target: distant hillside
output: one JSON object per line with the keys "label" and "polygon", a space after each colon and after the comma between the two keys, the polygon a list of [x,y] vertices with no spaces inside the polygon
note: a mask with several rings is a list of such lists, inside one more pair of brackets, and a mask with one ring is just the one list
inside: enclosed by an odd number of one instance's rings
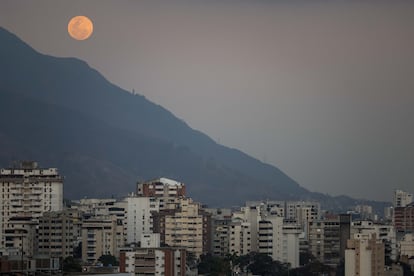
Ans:
{"label": "distant hillside", "polygon": [[84,62],[73,58],[57,58],[41,54],[4,29],[0,29],[0,165],[5,168],[12,160],[27,159],[38,160],[42,166],[58,167],[65,177],[65,196],[69,198],[115,196],[120,196],[135,190],[136,181],[164,176],[186,182],[189,195],[199,201],[215,206],[228,206],[242,203],[247,200],[267,199],[321,199],[329,206],[354,204],[353,199],[339,200],[320,194],[309,192],[277,168],[259,161],[235,149],[228,148],[218,144],[204,134],[191,128],[184,122],[165,109],[137,95],[133,95],[109,82]]}

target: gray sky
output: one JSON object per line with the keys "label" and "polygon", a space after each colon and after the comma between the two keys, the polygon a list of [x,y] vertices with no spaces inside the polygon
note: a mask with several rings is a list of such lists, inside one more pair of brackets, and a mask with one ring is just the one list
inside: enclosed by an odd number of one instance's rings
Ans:
{"label": "gray sky", "polygon": [[[145,95],[150,100],[167,108],[194,128],[204,132],[222,144],[239,149],[261,160],[276,165],[303,186],[311,190],[335,195],[342,194],[378,200],[391,200],[393,190],[397,188],[414,192],[414,1],[336,1],[192,0],[184,1],[132,0],[44,1],[0,0],[0,25],[15,33],[40,52],[58,56],[73,56],[83,59],[120,87]],[[94,34],[86,41],[74,41],[67,33],[67,23],[74,15],[87,15],[94,23]]]}

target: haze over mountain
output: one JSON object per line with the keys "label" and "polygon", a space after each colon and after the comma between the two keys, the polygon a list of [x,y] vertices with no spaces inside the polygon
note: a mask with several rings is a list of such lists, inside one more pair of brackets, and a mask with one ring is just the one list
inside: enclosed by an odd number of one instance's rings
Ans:
{"label": "haze over mountain", "polygon": [[39,161],[42,166],[58,167],[65,178],[65,194],[67,198],[119,196],[135,191],[135,182],[160,177],[168,177],[186,183],[188,195],[199,201],[214,206],[228,206],[242,203],[247,200],[270,199],[310,199],[323,200],[326,205],[344,207],[357,202],[347,197],[334,198],[317,193],[309,192],[277,168],[253,158],[236,149],[228,148],[218,144],[206,135],[191,128],[164,108],[149,101],[142,96],[132,94],[110,83],[98,72],[82,61],[74,58],[58,58],[38,53],[7,30],[0,28],[0,166],[6,167],[14,160],[30,159]]}

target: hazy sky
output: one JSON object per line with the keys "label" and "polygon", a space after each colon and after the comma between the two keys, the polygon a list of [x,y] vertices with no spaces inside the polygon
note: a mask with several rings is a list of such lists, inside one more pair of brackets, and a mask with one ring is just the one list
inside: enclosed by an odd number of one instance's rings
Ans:
{"label": "hazy sky", "polygon": [[[393,190],[398,188],[414,192],[414,1],[331,1],[197,0],[186,1],[130,0],[34,1],[0,0],[0,25],[16,34],[40,52],[58,56],[74,56],[86,61],[114,83],[128,90],[132,89],[168,109],[195,129],[201,130],[220,143],[243,151],[280,168],[304,187],[310,190],[336,195],[341,194],[380,200],[391,200]],[[89,40],[81,42],[71,39],[67,33],[67,23],[74,15],[85,15],[93,19],[95,32]]]}

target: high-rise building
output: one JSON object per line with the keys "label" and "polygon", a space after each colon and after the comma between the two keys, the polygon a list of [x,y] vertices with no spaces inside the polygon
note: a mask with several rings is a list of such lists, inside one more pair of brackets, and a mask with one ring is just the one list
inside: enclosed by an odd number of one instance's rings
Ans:
{"label": "high-rise building", "polygon": [[82,260],[89,264],[96,264],[99,258],[103,255],[108,255],[119,256],[119,249],[124,246],[124,240],[123,236],[124,232],[122,221],[115,216],[97,216],[89,218],[83,220],[81,229],[82,245]]}
{"label": "high-rise building", "polygon": [[412,233],[408,233],[404,235],[399,243],[400,245],[400,255],[402,256],[406,256],[407,260],[408,258],[412,258],[414,255],[414,234]]}
{"label": "high-rise building", "polygon": [[48,212],[39,218],[38,232],[37,236],[36,253],[40,255],[46,255],[46,256],[63,258],[74,255],[74,250],[79,244],[79,237],[81,237],[81,214],[79,211],[71,209],[67,209],[59,212]]}
{"label": "high-rise building", "polygon": [[259,240],[259,253],[263,253],[271,256],[273,260],[289,263],[292,268],[295,268],[299,266],[299,236],[302,232],[301,226],[294,221],[285,220],[284,218],[276,215],[269,215],[267,216],[263,216],[259,223],[259,228],[258,232]]}
{"label": "high-rise building", "polygon": [[207,212],[211,214],[211,245],[210,252],[215,256],[225,257],[229,252],[229,232],[230,224],[232,220],[232,213],[231,209],[225,209],[219,208],[217,209],[206,209]]}
{"label": "high-rise building", "polygon": [[230,223],[229,228],[229,254],[245,255],[251,252],[251,238],[252,236],[250,224],[239,219],[235,219]]}
{"label": "high-rise building", "polygon": [[143,234],[148,234],[153,233],[152,218],[152,212],[156,212],[159,211],[159,202],[154,198],[146,197],[142,197],[130,196],[125,198],[126,204],[126,240],[127,244],[135,244],[139,245],[141,242],[141,238]]}
{"label": "high-rise building", "polygon": [[309,249],[311,254],[322,263],[332,266],[338,265],[345,255],[346,242],[350,237],[350,223],[351,225],[350,215],[346,214],[347,215],[332,215],[319,220],[315,220],[309,223]]}
{"label": "high-rise building", "polygon": [[405,233],[410,232],[414,232],[414,203],[411,203],[404,207],[396,207],[394,210],[394,222],[395,228],[397,232],[403,232]]}
{"label": "high-rise building", "polygon": [[351,223],[351,236],[354,236],[355,234],[370,235],[375,234],[378,240],[384,243],[385,251],[385,256],[386,260],[390,263],[397,260],[397,254],[398,256],[397,247],[397,241],[395,229],[393,225],[378,223],[368,220],[366,221],[355,221]]}
{"label": "high-rise building", "polygon": [[[39,168],[36,162],[28,162],[24,161],[14,167],[0,170],[0,190],[2,193],[0,197],[0,232],[1,248],[11,249],[16,246],[20,248],[24,247],[24,239],[30,239],[29,234],[21,223],[25,220],[29,225],[38,221],[44,212],[59,211],[63,210],[63,180],[56,168]],[[16,232],[17,227],[15,227],[17,222],[22,226],[21,232]]]}
{"label": "high-rise building", "polygon": [[367,276],[376,275],[380,276],[384,275],[384,245],[381,241],[377,240],[375,234],[358,234],[353,235],[353,239],[348,240],[347,244],[347,248],[345,252],[345,276]]}
{"label": "high-rise building", "polygon": [[413,199],[413,194],[400,190],[395,190],[394,195],[393,204],[394,202],[394,207],[404,207],[413,202],[414,198]]}
{"label": "high-rise building", "polygon": [[202,209],[199,203],[195,203],[189,198],[180,198],[174,209],[164,209],[157,212],[153,212],[153,224],[155,233],[160,233],[161,239],[161,245],[165,245],[175,247],[180,247],[184,248],[189,252],[194,254],[198,258],[200,255],[209,251],[211,244],[210,240],[211,238],[211,214]]}
{"label": "high-rise building", "polygon": [[137,195],[145,197],[185,197],[186,193],[185,186],[184,184],[167,178],[161,178],[137,184]]}

